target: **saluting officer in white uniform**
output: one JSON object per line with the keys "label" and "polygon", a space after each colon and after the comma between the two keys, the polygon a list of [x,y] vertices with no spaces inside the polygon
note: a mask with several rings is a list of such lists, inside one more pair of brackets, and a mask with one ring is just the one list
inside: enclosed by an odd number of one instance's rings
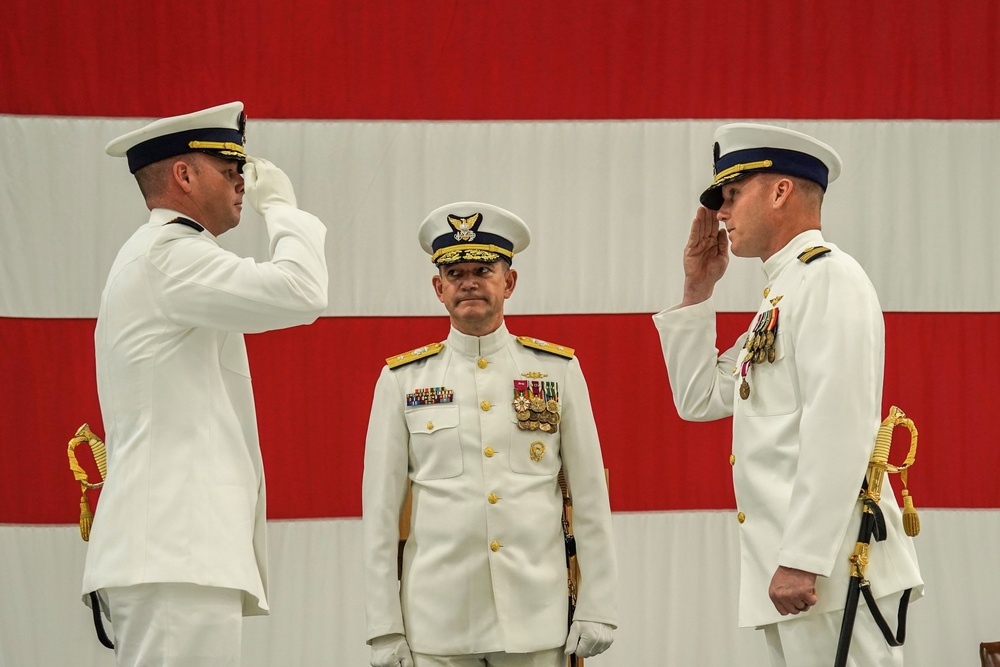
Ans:
{"label": "saluting officer in white uniform", "polygon": [[[102,297],[95,335],[97,381],[108,451],[108,475],[95,516],[83,578],[84,597],[96,590],[109,605],[118,664],[190,667],[239,665],[243,615],[268,614],[264,478],[244,334],[310,323],[326,309],[328,282],[322,221],[298,208],[290,179],[271,163],[245,155],[243,103],[231,103],[161,120],[109,142],[107,153],[126,158],[151,214],[122,247],[113,264]],[[244,198],[263,216],[270,240],[270,261],[242,258],[220,247],[216,237],[239,224]]]}
{"label": "saluting officer in white uniform", "polygon": [[[363,493],[368,633],[374,667],[434,667],[453,666],[556,667],[565,663],[565,654],[596,655],[609,647],[616,624],[616,563],[602,456],[585,379],[571,348],[508,333],[503,319],[504,302],[514,291],[518,273],[511,268],[513,256],[529,245],[529,229],[518,216],[490,204],[462,201],[433,210],[419,228],[420,243],[440,271],[432,279],[435,292],[450,314],[451,329],[447,339],[387,359],[375,390],[366,444]],[[567,637],[567,576],[558,472],[562,466],[573,496],[573,522],[581,578],[574,621]],[[411,531],[403,553],[401,582],[396,579],[400,513],[406,499],[408,478],[412,484]]]}
{"label": "saluting officer in white uniform", "polygon": [[[715,134],[715,180],[705,191],[684,252],[685,283],[682,304],[654,316],[679,416],[697,422],[733,416],[732,464],[741,544],[740,626],[764,628],[772,666],[829,666],[834,661],[850,571],[849,560],[858,537],[861,514],[858,498],[881,419],[884,355],[884,320],[874,288],[858,262],[822,237],[819,214],[826,186],[840,174],[841,160],[833,149],[812,137],[780,127],[740,123],[721,126]],[[912,599],[921,596],[922,584],[912,540],[904,534],[900,512],[886,478],[880,502],[887,523],[888,539],[872,543],[867,574],[883,615],[894,623],[901,592],[910,588]],[[745,335],[721,357],[716,347],[714,287],[727,268],[730,246],[734,255],[762,259],[767,284],[757,311]],[[902,647],[890,648],[864,603],[859,610],[848,664],[867,667],[902,664]]]}

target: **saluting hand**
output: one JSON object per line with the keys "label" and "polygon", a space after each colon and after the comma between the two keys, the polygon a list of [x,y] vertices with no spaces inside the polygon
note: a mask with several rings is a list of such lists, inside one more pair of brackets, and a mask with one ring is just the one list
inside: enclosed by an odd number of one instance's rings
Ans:
{"label": "saluting hand", "polygon": [[707,300],[713,293],[715,284],[723,277],[729,262],[729,240],[725,229],[720,227],[715,212],[700,206],[692,223],[690,235],[684,250],[683,265],[685,274],[684,293],[682,305],[687,306]]}
{"label": "saluting hand", "polygon": [[263,216],[270,207],[277,205],[285,205],[297,207],[297,203],[292,183],[288,177],[282,170],[266,159],[248,156],[242,172],[244,180],[245,197],[257,212]]}

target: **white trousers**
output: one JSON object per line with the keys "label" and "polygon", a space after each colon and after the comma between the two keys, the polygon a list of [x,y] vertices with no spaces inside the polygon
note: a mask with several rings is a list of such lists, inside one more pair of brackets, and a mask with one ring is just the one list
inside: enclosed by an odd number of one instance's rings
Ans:
{"label": "white trousers", "polygon": [[[843,610],[813,616],[810,611],[799,615],[790,620],[763,626],[770,660],[771,667],[830,667],[835,660],[843,616]],[[848,667],[903,667],[903,647],[889,647],[878,627],[863,597],[861,597],[856,616],[853,635],[847,662]],[[901,592],[876,600],[879,610],[895,634],[898,608]]]}
{"label": "white trousers", "polygon": [[236,589],[209,587],[185,583],[157,583],[105,589],[114,633],[115,652],[118,667],[238,667],[241,659],[242,622],[242,592]]}
{"label": "white trousers", "polygon": [[442,656],[412,653],[414,667],[567,667],[567,658],[563,652],[563,646],[555,649],[529,653],[508,653],[500,652],[455,656]]}

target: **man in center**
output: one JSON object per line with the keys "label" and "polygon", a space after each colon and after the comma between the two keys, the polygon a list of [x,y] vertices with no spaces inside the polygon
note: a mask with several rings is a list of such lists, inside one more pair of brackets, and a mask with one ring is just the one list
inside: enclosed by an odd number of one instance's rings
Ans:
{"label": "man in center", "polygon": [[[368,639],[373,667],[557,667],[565,664],[565,653],[588,658],[610,647],[617,620],[617,571],[603,461],[586,382],[572,348],[509,333],[504,322],[504,305],[515,289],[518,273],[511,268],[514,255],[529,246],[530,232],[520,217],[490,204],[463,201],[437,208],[420,225],[419,242],[439,271],[432,279],[435,293],[450,315],[451,327],[447,339],[388,358],[376,385],[366,443],[363,494]],[[573,524],[580,575],[574,619],[567,633],[568,604],[566,559],[559,474],[562,467],[573,498]],[[397,579],[399,520],[410,480],[412,487],[411,529],[402,556],[401,579]]]}

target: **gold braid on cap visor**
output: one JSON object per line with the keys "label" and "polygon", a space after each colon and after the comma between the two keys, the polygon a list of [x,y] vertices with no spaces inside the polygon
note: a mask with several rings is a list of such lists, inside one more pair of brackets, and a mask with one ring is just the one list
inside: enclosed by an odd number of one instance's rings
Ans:
{"label": "gold braid on cap visor", "polygon": [[194,140],[189,142],[188,147],[194,149],[207,149],[220,151],[222,154],[232,156],[245,157],[244,147],[239,144],[232,142],[224,142],[202,141]]}
{"label": "gold braid on cap visor", "polygon": [[761,161],[736,164],[716,174],[714,180],[713,185],[717,185],[723,181],[745,171],[772,167],[774,163],[770,160],[763,160]]}
{"label": "gold braid on cap visor", "polygon": [[[430,257],[433,264],[439,263],[439,259],[444,262],[453,263],[462,257],[468,261],[497,261],[500,255],[512,258],[514,253],[501,247],[490,244],[462,244],[441,248]],[[454,258],[448,255],[454,252]]]}

